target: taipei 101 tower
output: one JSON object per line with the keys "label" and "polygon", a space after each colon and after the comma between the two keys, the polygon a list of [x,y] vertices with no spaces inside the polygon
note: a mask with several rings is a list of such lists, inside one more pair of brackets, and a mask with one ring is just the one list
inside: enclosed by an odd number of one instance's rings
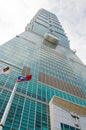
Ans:
{"label": "taipei 101 tower", "polygon": [[40,9],[26,27],[24,32],[18,35],[4,44],[0,46],[0,130],[86,130],[86,66],[82,62],[77,55],[75,51],[71,50],[68,38],[65,33],[56,15],[44,9]]}

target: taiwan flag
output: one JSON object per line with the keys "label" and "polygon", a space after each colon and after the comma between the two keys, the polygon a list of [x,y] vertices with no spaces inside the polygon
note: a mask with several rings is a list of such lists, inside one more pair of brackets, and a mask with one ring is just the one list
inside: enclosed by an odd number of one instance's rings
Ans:
{"label": "taiwan flag", "polygon": [[29,75],[25,76],[19,76],[17,80],[15,81],[17,82],[30,81],[32,79],[32,75]]}

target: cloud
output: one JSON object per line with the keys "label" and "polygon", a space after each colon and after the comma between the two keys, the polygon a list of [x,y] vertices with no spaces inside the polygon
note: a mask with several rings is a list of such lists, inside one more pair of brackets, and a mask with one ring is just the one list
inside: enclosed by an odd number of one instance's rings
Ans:
{"label": "cloud", "polygon": [[57,4],[53,4],[53,8],[52,10],[58,17],[59,18],[64,29],[67,34],[67,35],[70,40],[70,45],[72,49],[75,49],[76,47],[77,51],[77,55],[86,63],[86,54],[83,52],[86,52],[86,46],[85,48],[86,44],[85,42],[86,40],[86,25],[85,27],[86,21],[86,1],[84,0],[69,0],[71,1],[67,0],[54,0],[58,3]]}

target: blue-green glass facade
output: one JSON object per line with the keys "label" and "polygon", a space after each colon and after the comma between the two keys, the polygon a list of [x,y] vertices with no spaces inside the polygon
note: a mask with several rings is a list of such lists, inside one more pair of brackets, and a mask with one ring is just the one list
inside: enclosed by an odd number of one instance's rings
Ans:
{"label": "blue-green glass facade", "polygon": [[61,123],[61,130],[81,130],[77,128],[75,128],[73,127],[65,124]]}
{"label": "blue-green glass facade", "polygon": [[[84,107],[86,107],[86,68],[84,65],[74,52],[70,49],[69,42],[69,41],[59,21],[56,16],[56,15],[43,9],[42,9],[38,11],[38,12],[31,21],[26,27],[24,32],[19,35],[18,35],[11,40],[4,44],[0,47],[0,68],[2,68],[8,66],[10,67],[12,71],[10,75],[0,75],[0,119],[1,119],[13,88],[15,84],[17,77],[22,74],[21,73],[23,66],[27,66],[31,69],[30,73],[32,74],[32,80],[29,82],[24,82],[18,83],[17,91],[16,92],[5,124],[4,130],[50,130],[50,120],[49,107],[49,103],[52,97],[55,95],[61,98]],[[39,74],[40,72],[46,75],[53,76],[52,81],[55,84],[54,78],[57,79],[62,83],[63,81],[62,88],[63,89],[59,88],[53,87],[53,85],[49,85],[49,83],[46,84],[45,82],[47,80],[46,76],[41,79],[44,80],[44,81],[40,82],[39,77],[40,79]],[[59,39],[59,42],[55,49],[44,44],[44,42],[46,43],[47,42],[43,36],[47,33],[51,34]],[[77,93],[74,94],[65,90],[68,89],[68,84],[77,87]],[[82,96],[76,96],[80,94],[80,89],[82,92]],[[68,83],[66,89],[65,84],[65,83]],[[48,79],[48,82],[51,82],[51,79]],[[56,79],[56,85],[58,85],[58,83]],[[74,88],[73,86],[73,91],[75,91]],[[49,40],[48,43],[49,45]]]}

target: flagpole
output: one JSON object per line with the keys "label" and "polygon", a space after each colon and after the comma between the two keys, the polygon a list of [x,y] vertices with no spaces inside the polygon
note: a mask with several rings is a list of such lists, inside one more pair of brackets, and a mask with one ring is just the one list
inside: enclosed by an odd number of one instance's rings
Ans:
{"label": "flagpole", "polygon": [[[30,68],[26,66],[23,66],[22,75],[25,76],[23,77],[23,80],[22,80],[22,76],[19,76],[19,79],[17,79],[6,107],[3,115],[1,121],[0,121],[0,130],[3,130],[5,122],[6,121],[18,85],[18,82],[21,82],[21,81],[28,81],[31,80],[32,77],[32,75],[29,75],[29,72],[30,72]],[[4,71],[7,71],[9,69],[9,67],[6,67],[4,70]],[[6,72],[4,72],[4,75]],[[8,73],[7,73],[8,74]],[[27,76],[26,75],[27,75]],[[26,77],[25,77],[26,76]],[[21,81],[20,80],[21,80]]]}
{"label": "flagpole", "polygon": [[18,83],[16,82],[13,89],[10,97],[6,107],[3,115],[0,123],[0,130],[3,130],[5,122],[7,117],[12,103],[15,93],[16,89],[17,89]]}

